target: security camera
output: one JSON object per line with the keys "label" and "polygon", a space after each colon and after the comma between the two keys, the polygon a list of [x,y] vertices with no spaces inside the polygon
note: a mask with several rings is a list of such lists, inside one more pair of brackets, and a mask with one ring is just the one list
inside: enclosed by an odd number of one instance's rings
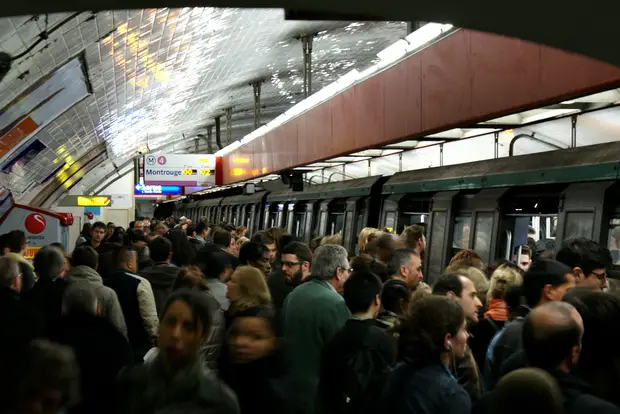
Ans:
{"label": "security camera", "polygon": [[0,81],[4,80],[3,79],[9,71],[11,67],[11,57],[8,53],[0,52]]}

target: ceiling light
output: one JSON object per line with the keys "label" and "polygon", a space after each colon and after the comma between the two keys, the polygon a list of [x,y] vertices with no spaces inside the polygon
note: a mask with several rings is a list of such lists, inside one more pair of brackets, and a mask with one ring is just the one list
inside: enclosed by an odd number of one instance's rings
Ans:
{"label": "ceiling light", "polygon": [[428,23],[412,33],[405,38],[408,43],[405,51],[410,52],[427,44],[444,33],[453,28],[454,27],[450,24]]}
{"label": "ceiling light", "polygon": [[398,41],[388,47],[377,54],[377,55],[382,61],[386,63],[390,63],[394,62],[404,56],[407,52],[407,47],[409,43],[403,39],[399,39]]}

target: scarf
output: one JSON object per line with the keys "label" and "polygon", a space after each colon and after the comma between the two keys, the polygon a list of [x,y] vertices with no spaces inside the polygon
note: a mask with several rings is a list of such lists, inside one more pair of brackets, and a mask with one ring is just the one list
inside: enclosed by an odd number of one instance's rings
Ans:
{"label": "scarf", "polygon": [[488,309],[483,316],[486,318],[490,318],[495,321],[507,321],[509,317],[509,313],[507,305],[503,299],[491,299],[488,305]]}

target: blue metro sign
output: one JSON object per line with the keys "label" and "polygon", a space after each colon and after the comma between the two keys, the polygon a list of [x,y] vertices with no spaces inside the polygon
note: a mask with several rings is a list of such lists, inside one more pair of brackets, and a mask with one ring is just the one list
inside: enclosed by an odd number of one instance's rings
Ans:
{"label": "blue metro sign", "polygon": [[135,184],[135,195],[176,195],[181,194],[182,189],[181,186],[169,185],[149,185]]}

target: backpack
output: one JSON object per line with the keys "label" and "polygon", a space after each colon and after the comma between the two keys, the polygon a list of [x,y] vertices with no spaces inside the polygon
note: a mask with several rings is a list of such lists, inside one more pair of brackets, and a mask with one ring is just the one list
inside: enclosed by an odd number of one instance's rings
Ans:
{"label": "backpack", "polygon": [[362,351],[348,355],[343,366],[344,370],[343,377],[341,405],[337,412],[345,414],[355,414],[376,413],[384,384],[387,382],[392,372],[390,365],[391,361],[386,361],[380,353],[374,350],[366,349]]}

